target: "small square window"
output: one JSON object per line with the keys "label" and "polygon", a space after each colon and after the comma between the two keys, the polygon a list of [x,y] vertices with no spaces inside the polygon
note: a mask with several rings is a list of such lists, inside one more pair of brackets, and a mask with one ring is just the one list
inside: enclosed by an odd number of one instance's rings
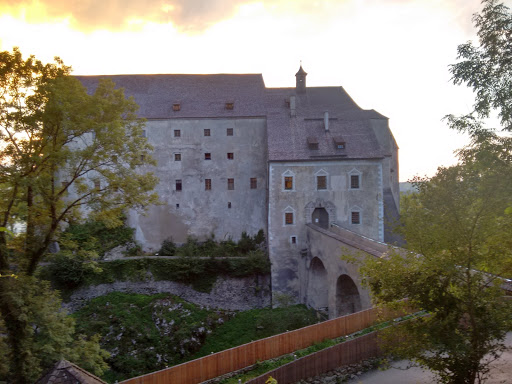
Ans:
{"label": "small square window", "polygon": [[181,161],[181,153],[175,153],[174,156],[174,160],[177,161]]}
{"label": "small square window", "polygon": [[284,189],[287,190],[293,190],[293,176],[285,176],[284,181]]}
{"label": "small square window", "polygon": [[317,190],[326,190],[327,188],[327,176],[317,176]]}
{"label": "small square window", "polygon": [[345,144],[344,143],[340,143],[336,145],[336,148],[339,149],[343,149],[345,148]]}
{"label": "small square window", "polygon": [[174,130],[174,137],[181,137],[181,131],[179,130]]}
{"label": "small square window", "polygon": [[204,159],[207,160],[211,160],[211,153],[205,153]]}
{"label": "small square window", "polygon": [[178,202],[176,205],[176,209],[179,209],[180,208],[180,204]]}
{"label": "small square window", "polygon": [[229,110],[233,110],[234,108],[234,102],[226,102],[225,107],[225,109]]}
{"label": "small square window", "polygon": [[180,103],[174,103],[173,106],[173,111],[180,111],[181,107]]}
{"label": "small square window", "polygon": [[253,189],[257,189],[257,178],[250,178],[250,188]]}
{"label": "small square window", "polygon": [[360,224],[360,212],[356,211],[352,211],[351,214],[351,224]]}
{"label": "small square window", "polygon": [[288,225],[293,225],[294,223],[294,221],[293,212],[286,212],[285,215],[285,224]]}
{"label": "small square window", "polygon": [[358,175],[351,175],[350,178],[350,188],[353,189],[359,189],[360,187],[360,176]]}
{"label": "small square window", "polygon": [[232,190],[236,189],[234,187],[234,178],[228,178],[227,181],[227,188],[228,190]]}
{"label": "small square window", "polygon": [[205,179],[205,190],[211,190],[212,188],[212,186],[211,179]]}
{"label": "small square window", "polygon": [[231,202],[228,202],[228,209],[231,209],[232,205]]}
{"label": "small square window", "polygon": [[233,136],[234,130],[233,128],[227,128],[227,136]]}
{"label": "small square window", "polygon": [[177,179],[175,182],[176,191],[182,191],[182,181],[181,179]]}
{"label": "small square window", "polygon": [[140,161],[143,162],[144,162],[145,158],[145,155],[140,155]]}
{"label": "small square window", "polygon": [[291,242],[291,244],[296,244],[297,242],[297,237],[295,236],[291,236],[290,240]]}
{"label": "small square window", "polygon": [[234,159],[234,153],[227,153],[227,159],[232,160]]}
{"label": "small square window", "polygon": [[210,136],[210,129],[204,129],[204,136]]}

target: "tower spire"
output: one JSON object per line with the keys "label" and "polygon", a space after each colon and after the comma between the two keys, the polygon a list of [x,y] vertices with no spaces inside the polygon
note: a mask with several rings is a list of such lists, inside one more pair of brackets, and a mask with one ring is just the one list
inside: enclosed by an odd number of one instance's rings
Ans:
{"label": "tower spire", "polygon": [[307,74],[302,67],[302,61],[300,61],[300,67],[298,71],[295,76],[296,76],[296,93],[305,93],[306,91],[306,78]]}

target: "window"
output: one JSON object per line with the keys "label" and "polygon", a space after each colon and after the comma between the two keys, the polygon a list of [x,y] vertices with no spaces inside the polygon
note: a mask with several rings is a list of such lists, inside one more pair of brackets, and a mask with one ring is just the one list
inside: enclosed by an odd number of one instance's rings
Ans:
{"label": "window", "polygon": [[257,178],[250,178],[250,188],[253,189],[257,189]]}
{"label": "window", "polygon": [[231,209],[232,205],[231,202],[228,202],[228,209]]}
{"label": "window", "polygon": [[360,212],[356,211],[352,211],[351,214],[351,224],[360,224]]}
{"label": "window", "polygon": [[180,204],[178,202],[176,205],[176,209],[179,209],[180,208]]}
{"label": "window", "polygon": [[294,223],[294,216],[293,212],[286,212],[285,215],[285,225],[293,225]]}
{"label": "window", "polygon": [[67,188],[69,184],[69,182],[67,181],[62,181],[61,184],[62,188]]}
{"label": "window", "polygon": [[180,103],[174,103],[173,106],[173,111],[180,111],[181,107]]}
{"label": "window", "polygon": [[350,174],[350,188],[353,189],[359,189],[360,187],[360,175],[356,175],[352,174],[351,176]]}
{"label": "window", "polygon": [[309,149],[314,150],[318,150],[319,146],[318,138],[316,137],[311,136],[307,138],[307,141]]}
{"label": "window", "polygon": [[345,149],[345,141],[342,137],[338,136],[337,137],[333,137],[334,145],[335,143],[335,148],[339,150]]}
{"label": "window", "polygon": [[101,187],[101,183],[100,180],[95,180],[94,183],[94,188],[97,190],[95,191],[100,191]]}
{"label": "window", "polygon": [[177,179],[175,183],[176,189],[175,187],[176,191],[182,191],[182,181],[181,179]]}
{"label": "window", "polygon": [[234,153],[227,153],[227,159],[229,160],[233,160],[234,158]]}
{"label": "window", "polygon": [[205,160],[211,160],[211,153],[205,153],[205,158],[204,156]]}
{"label": "window", "polygon": [[233,128],[227,128],[227,136],[233,136],[234,130]]}
{"label": "window", "polygon": [[236,189],[234,187],[234,178],[228,178],[227,183],[227,188],[228,190],[232,190]]}
{"label": "window", "polygon": [[337,149],[344,149],[345,148],[345,144],[337,144]]}
{"label": "window", "polygon": [[142,137],[147,137],[146,132],[146,130],[142,130]]}
{"label": "window", "polygon": [[291,244],[296,244],[297,242],[297,237],[295,236],[291,236],[290,239]]}
{"label": "window", "polygon": [[210,129],[204,129],[204,136],[210,136]]}
{"label": "window", "polygon": [[226,102],[225,107],[225,109],[229,110],[233,110],[234,108],[234,102]]}
{"label": "window", "polygon": [[144,162],[145,158],[145,155],[140,155],[140,158],[141,162]]}
{"label": "window", "polygon": [[181,161],[181,153],[178,153],[174,154],[174,160],[177,161]]}
{"label": "window", "polygon": [[212,186],[211,179],[205,179],[205,190],[211,190],[212,188]]}
{"label": "window", "polygon": [[293,176],[285,176],[284,179],[284,189],[287,190],[293,190]]}
{"label": "window", "polygon": [[317,176],[317,190],[326,190],[327,188],[327,176],[321,175],[323,176]]}
{"label": "window", "polygon": [[181,137],[181,131],[179,130],[174,130],[174,137]]}

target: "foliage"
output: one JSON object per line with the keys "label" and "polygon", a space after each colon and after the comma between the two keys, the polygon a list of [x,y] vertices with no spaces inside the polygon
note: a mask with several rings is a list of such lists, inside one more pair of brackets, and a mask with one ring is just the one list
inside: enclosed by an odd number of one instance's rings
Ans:
{"label": "foliage", "polygon": [[[243,258],[223,259],[182,258],[170,259],[123,259],[97,263],[90,261],[81,262],[65,256],[55,256],[55,262],[40,270],[39,276],[44,279],[49,280],[62,291],[64,297],[68,296],[78,287],[93,285],[113,283],[117,281],[146,281],[152,279],[166,281],[174,281],[190,285],[199,292],[209,292],[219,276],[243,277],[257,275],[264,275],[270,273],[270,263],[267,256],[261,251],[256,251]],[[59,264],[59,260],[63,260],[63,264]]]}
{"label": "foliage", "polygon": [[242,232],[240,240],[236,243],[230,239],[216,243],[213,233],[206,241],[202,242],[198,241],[195,237],[189,236],[186,243],[179,247],[171,239],[167,239],[163,242],[158,254],[164,256],[175,256],[192,257],[196,256],[207,257],[228,257],[233,256],[237,257],[249,254],[263,248],[265,241],[264,229],[260,229],[256,235],[250,237],[246,232]]}
{"label": "foliage", "polygon": [[[377,303],[401,305],[400,299],[408,297],[408,304],[428,311],[429,316],[418,318],[392,331],[389,346],[392,352],[400,356],[408,357],[438,374],[440,383],[472,383],[484,377],[488,370],[489,360],[483,356],[497,357],[504,347],[503,342],[506,332],[512,329],[512,302],[502,299],[501,276],[510,277],[512,273],[512,216],[509,209],[512,195],[512,152],[509,141],[497,139],[476,142],[459,152],[460,163],[452,167],[438,169],[438,173],[430,179],[416,179],[417,192],[404,197],[401,203],[401,231],[411,252],[394,252],[387,258],[367,258],[360,270]],[[401,334],[402,343],[396,344],[396,334]]]}
{"label": "foliage", "polygon": [[[141,173],[136,169],[141,165],[154,163],[150,155],[151,147],[142,136],[143,121],[136,117],[137,105],[110,81],[100,81],[93,94],[89,94],[79,81],[70,75],[70,70],[58,57],[54,63],[43,64],[32,56],[25,60],[17,48],[11,52],[0,52],[0,175],[0,227],[7,228],[15,222],[24,221],[27,227],[24,234],[9,239],[5,231],[0,231],[0,274],[10,274],[15,272],[20,276],[33,276],[39,263],[44,257],[50,244],[59,238],[64,222],[75,222],[83,212],[111,228],[121,224],[120,215],[126,208],[142,209],[158,199],[151,191],[158,180],[150,173]],[[24,302],[14,300],[23,293],[11,291],[21,287],[0,278],[0,311],[5,326],[10,359],[10,381],[23,383],[31,380],[33,372],[37,372],[36,361],[44,361],[43,357],[33,355],[26,349],[31,345],[33,336],[26,317],[15,315],[30,309],[22,308]]]}
{"label": "foliage", "polygon": [[[99,345],[99,337],[94,335],[88,338],[75,333],[75,322],[61,308],[61,302],[55,292],[50,289],[48,284],[31,277],[23,277],[18,279],[10,279],[9,283],[16,288],[3,293],[20,304],[17,311],[12,315],[24,319],[23,323],[27,329],[19,330],[31,335],[23,340],[23,350],[26,355],[23,376],[32,382],[36,380],[43,370],[49,367],[62,358],[68,359],[95,374],[101,375],[108,368],[103,359],[109,356]],[[13,359],[10,355],[12,352],[2,338],[0,345],[0,356],[6,357],[1,362],[6,362]],[[8,380],[8,366],[0,363],[0,380]],[[0,322],[0,329],[5,329],[5,323]]]}
{"label": "foliage", "polygon": [[133,242],[133,237],[134,229],[129,227],[125,223],[125,218],[123,215],[119,220],[124,224],[111,228],[101,221],[89,220],[83,223],[73,223],[67,227],[60,239],[60,247],[65,249],[69,248],[95,252],[99,257],[103,257],[106,252],[118,246]]}
{"label": "foliage", "polygon": [[512,48],[510,43],[512,39],[512,14],[509,8],[497,0],[482,0],[484,6],[482,12],[473,16],[473,22],[477,29],[479,43],[476,47],[471,41],[458,46],[458,56],[459,62],[449,67],[452,75],[452,79],[455,84],[465,84],[473,89],[475,96],[475,102],[472,112],[464,116],[456,117],[452,115],[447,116],[450,126],[455,129],[475,135],[485,135],[487,130],[483,126],[481,119],[489,117],[493,111],[497,111],[503,130],[512,132],[512,93],[510,92],[512,79]]}

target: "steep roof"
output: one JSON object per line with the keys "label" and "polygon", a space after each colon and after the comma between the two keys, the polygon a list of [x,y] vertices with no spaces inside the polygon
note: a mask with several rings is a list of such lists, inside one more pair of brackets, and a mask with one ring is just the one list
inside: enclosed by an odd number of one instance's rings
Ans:
{"label": "steep roof", "polygon": [[[140,108],[138,112],[139,116],[150,119],[221,117],[264,116],[265,112],[262,103],[265,87],[261,74],[222,74],[202,75],[159,74],[155,75],[131,75],[77,76],[89,92],[93,92],[100,78],[111,78],[118,87],[124,88],[126,96],[133,96]],[[173,104],[180,104],[180,111],[173,111]],[[226,103],[234,103],[233,109],[226,109]]]}
{"label": "steep roof", "polygon": [[35,384],[106,384],[104,381],[76,365],[66,360],[60,360],[43,376],[37,380]]}
{"label": "steep roof", "polygon": [[[304,93],[297,93],[295,88],[266,88],[261,74],[227,74],[193,75],[160,74],[149,75],[77,76],[90,92],[93,92],[101,78],[111,78],[117,86],[124,88],[126,96],[132,96],[140,107],[139,116],[149,119],[210,118],[249,117],[266,117],[267,123],[268,157],[269,161],[289,161],[308,160],[380,158],[384,156],[371,125],[371,119],[388,119],[373,110],[363,110],[356,104],[342,87],[308,87]],[[329,131],[324,128],[324,112],[329,113]],[[307,139],[317,141],[317,149],[311,149]],[[336,145],[342,139],[345,143],[345,149],[337,149]],[[295,97],[295,113],[291,112],[291,97]],[[174,104],[179,104],[179,112],[173,109]],[[226,103],[233,103],[233,109],[228,109]]]}
{"label": "steep roof", "polygon": [[[387,119],[373,110],[362,110],[350,97],[342,87],[308,87],[305,94],[296,93],[294,88],[268,88],[266,101],[267,117],[268,152],[270,161],[327,160],[332,159],[381,158],[383,154],[370,123],[371,119]],[[326,131],[324,124],[324,112],[328,112],[329,123]],[[344,149],[337,149],[337,145],[342,140],[345,144]],[[311,149],[312,142],[318,142],[317,149]],[[291,98],[295,98],[295,112],[292,111],[294,103]]]}

